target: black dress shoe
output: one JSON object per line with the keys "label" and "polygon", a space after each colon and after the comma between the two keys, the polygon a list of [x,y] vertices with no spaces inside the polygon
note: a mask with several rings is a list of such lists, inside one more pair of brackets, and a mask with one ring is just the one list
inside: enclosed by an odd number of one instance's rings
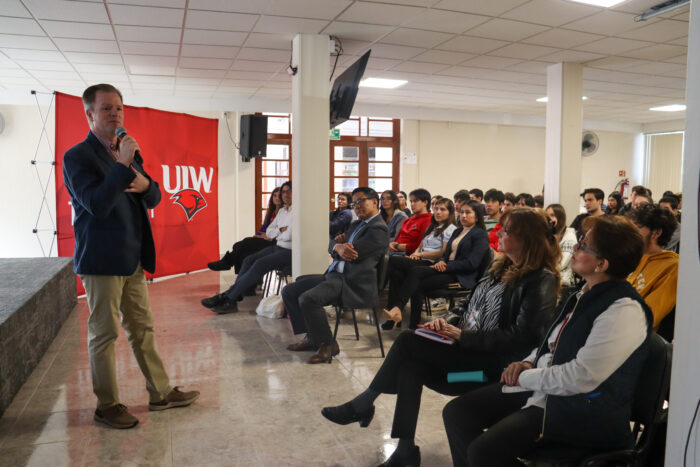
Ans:
{"label": "black dress shoe", "polygon": [[238,312],[237,301],[229,301],[227,298],[225,302],[216,306],[212,307],[212,311],[213,311],[220,315]]}
{"label": "black dress shoe", "polygon": [[201,300],[201,304],[205,307],[210,308],[220,305],[224,303],[228,300],[225,294],[218,294],[211,297],[205,298]]}
{"label": "black dress shoe", "polygon": [[216,261],[208,263],[208,269],[215,271],[219,271],[230,270],[232,267],[232,253],[227,251],[221,260]]}
{"label": "black dress shoe", "polygon": [[348,402],[342,405],[334,407],[326,407],[322,409],[322,415],[329,420],[337,424],[346,425],[358,421],[361,427],[367,427],[371,421],[375,413],[375,408],[373,404],[367,412],[359,414],[355,411],[350,402]]}
{"label": "black dress shoe", "polygon": [[396,451],[383,463],[377,467],[419,467],[421,460],[420,451],[418,446],[414,446],[410,454],[407,458],[400,458],[396,455]]}
{"label": "black dress shoe", "polygon": [[395,324],[393,320],[386,320],[381,326],[382,329],[387,331],[393,329]]}

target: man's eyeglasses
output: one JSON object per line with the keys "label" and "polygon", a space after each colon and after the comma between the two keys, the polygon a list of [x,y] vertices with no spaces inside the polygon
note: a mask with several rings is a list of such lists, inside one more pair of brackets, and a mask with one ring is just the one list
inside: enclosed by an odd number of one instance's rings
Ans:
{"label": "man's eyeglasses", "polygon": [[583,241],[580,241],[573,245],[574,251],[580,250],[592,255],[598,258],[600,258],[600,256],[598,252],[588,247],[581,242]]}
{"label": "man's eyeglasses", "polygon": [[359,198],[350,203],[349,206],[350,208],[354,208],[361,203],[369,199],[373,199],[371,198],[366,197],[362,198]]}

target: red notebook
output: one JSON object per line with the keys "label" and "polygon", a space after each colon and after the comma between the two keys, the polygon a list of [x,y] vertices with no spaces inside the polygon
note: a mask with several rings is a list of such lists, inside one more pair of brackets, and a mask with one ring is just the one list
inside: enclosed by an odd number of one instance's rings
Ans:
{"label": "red notebook", "polygon": [[424,326],[419,324],[417,329],[414,332],[415,334],[428,339],[441,343],[450,345],[454,344],[455,340],[447,335],[429,329]]}

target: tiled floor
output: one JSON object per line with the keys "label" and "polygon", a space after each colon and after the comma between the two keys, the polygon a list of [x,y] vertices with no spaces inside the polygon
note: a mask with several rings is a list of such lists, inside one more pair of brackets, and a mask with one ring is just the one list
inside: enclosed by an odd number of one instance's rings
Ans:
{"label": "tiled floor", "polygon": [[[377,412],[369,428],[333,425],[319,414],[323,406],[341,404],[366,388],[381,361],[375,330],[360,312],[360,341],[355,341],[351,320],[342,322],[339,334],[341,353],[331,364],[307,365],[308,352],[292,353],[284,348],[294,340],[288,321],[257,317],[254,310],[259,298],[247,297],[237,314],[217,316],[199,305],[199,299],[216,293],[229,286],[235,276],[206,271],[155,283],[149,287],[156,325],[158,347],[173,384],[201,390],[202,395],[192,407],[149,413],[144,381],[123,334],[117,339],[117,368],[122,401],[141,421],[135,429],[117,430],[96,426],[92,419],[96,399],[92,393],[86,339],[87,304],[83,298],[44,357],[0,420],[0,466],[41,465],[163,465],[302,466],[322,465],[345,466],[374,466],[385,460],[396,444],[390,434],[395,396],[382,395],[377,401]],[[425,466],[452,465],[440,411],[449,399],[426,389],[423,395],[417,437]],[[384,332],[387,351],[397,331]]]}

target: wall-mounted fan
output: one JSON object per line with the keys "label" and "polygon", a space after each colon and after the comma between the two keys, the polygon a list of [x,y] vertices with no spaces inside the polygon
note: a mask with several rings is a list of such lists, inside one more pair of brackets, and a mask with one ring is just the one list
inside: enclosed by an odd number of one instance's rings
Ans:
{"label": "wall-mounted fan", "polygon": [[599,139],[598,135],[593,132],[589,131],[584,131],[582,138],[582,156],[589,156],[594,154],[597,150],[599,146]]}

